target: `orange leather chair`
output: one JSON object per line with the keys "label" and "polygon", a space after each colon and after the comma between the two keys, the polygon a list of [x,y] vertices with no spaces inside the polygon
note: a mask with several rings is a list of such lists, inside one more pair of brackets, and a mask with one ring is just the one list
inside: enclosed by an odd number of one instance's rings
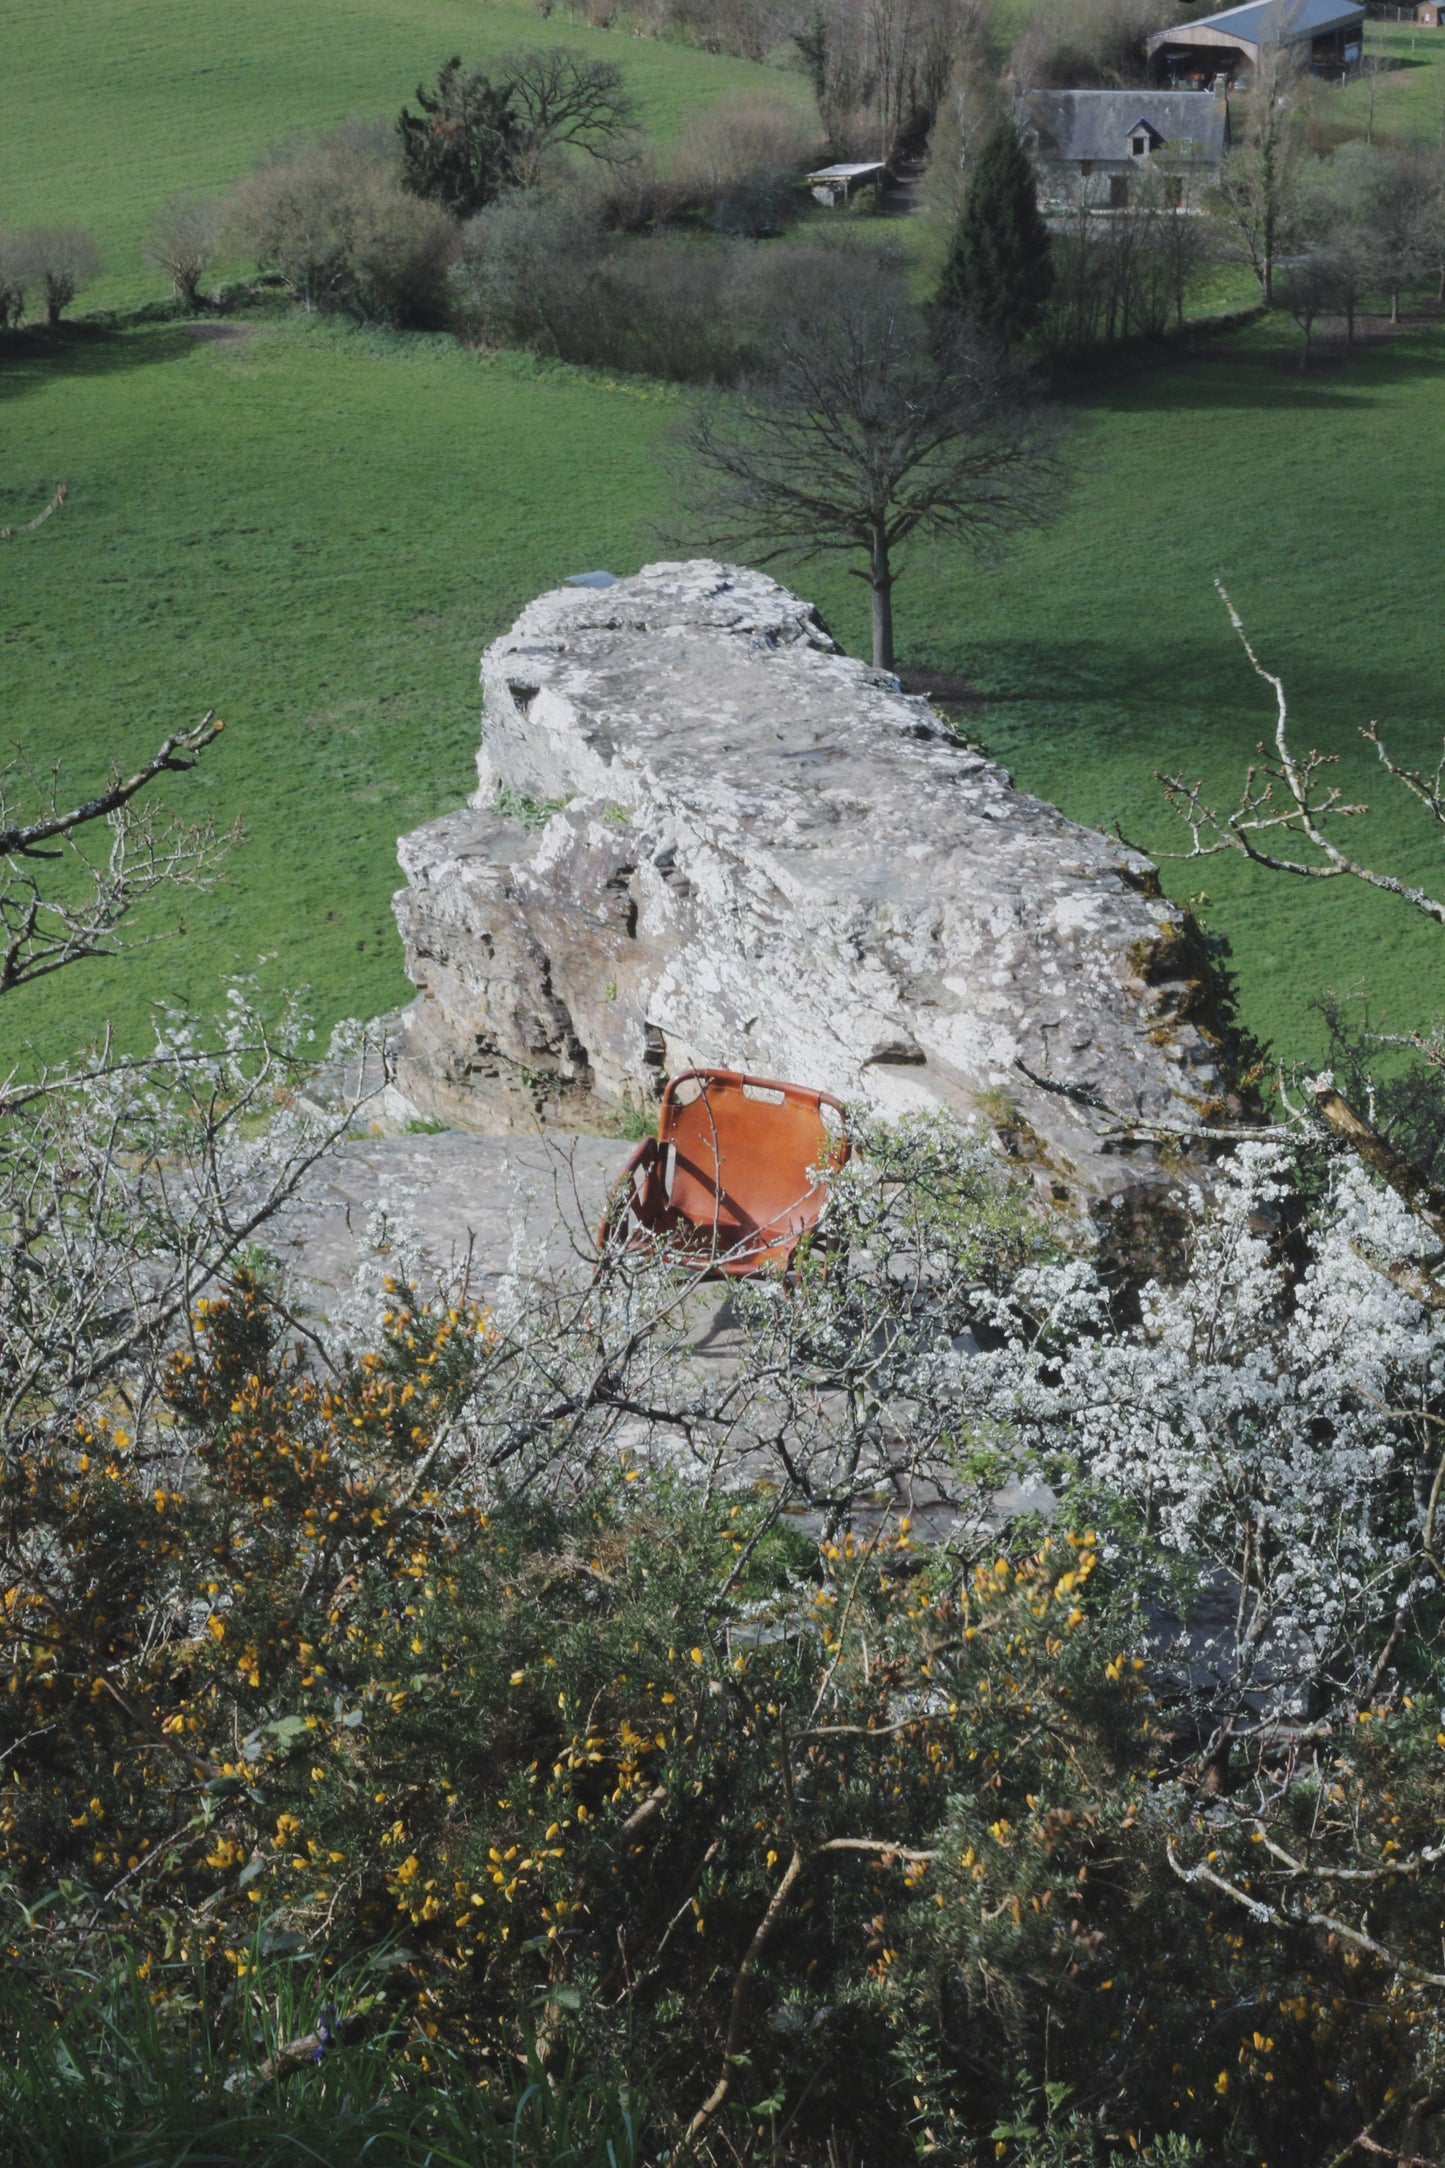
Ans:
{"label": "orange leather chair", "polygon": [[[745,1276],[769,1266],[787,1266],[801,1238],[819,1221],[828,1185],[809,1170],[839,1168],[849,1157],[840,1101],[823,1091],[727,1070],[692,1070],[669,1080],[661,1102],[657,1136],[638,1145],[610,1196],[597,1238],[602,1253],[655,1246],[708,1276]],[[824,1120],[824,1107],[838,1116],[836,1127]]]}

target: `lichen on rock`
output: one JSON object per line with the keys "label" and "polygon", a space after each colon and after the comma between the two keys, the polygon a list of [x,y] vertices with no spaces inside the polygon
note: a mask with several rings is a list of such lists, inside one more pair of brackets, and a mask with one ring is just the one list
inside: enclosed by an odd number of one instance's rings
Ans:
{"label": "lichen on rock", "polygon": [[484,721],[477,791],[469,805],[401,839],[406,884],[395,905],[416,998],[399,1039],[399,1084],[417,1110],[483,1131],[553,1120],[581,1129],[654,1100],[665,1074],[703,1063],[806,1081],[893,1114],[940,1105],[976,1119],[1005,1102],[1043,1185],[1101,1195],[1129,1187],[1140,1154],[1102,1147],[1077,1103],[1031,1084],[1018,1063],[1138,1117],[1184,1123],[1220,1093],[1219,1044],[1197,1021],[1197,960],[1148,860],[1025,793],[892,678],[842,654],[813,607],[754,570],[708,561],[654,564],[608,588],[567,588],[538,597],[483,657]]}

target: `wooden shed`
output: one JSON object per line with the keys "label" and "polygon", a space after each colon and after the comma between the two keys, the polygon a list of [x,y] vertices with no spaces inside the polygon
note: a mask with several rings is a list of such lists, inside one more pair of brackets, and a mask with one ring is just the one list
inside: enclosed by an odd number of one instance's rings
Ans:
{"label": "wooden shed", "polygon": [[878,192],[888,177],[888,167],[883,160],[846,163],[836,163],[806,175],[808,185],[816,201],[831,206],[845,205],[856,190],[862,187],[871,187]]}

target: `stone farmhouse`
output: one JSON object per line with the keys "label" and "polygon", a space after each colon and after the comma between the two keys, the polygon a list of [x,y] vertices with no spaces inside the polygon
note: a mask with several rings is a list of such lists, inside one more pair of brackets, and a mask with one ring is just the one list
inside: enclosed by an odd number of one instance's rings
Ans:
{"label": "stone farmhouse", "polygon": [[1167,200],[1187,209],[1201,188],[1215,177],[1230,145],[1228,101],[1208,91],[1040,90],[1024,94],[1015,104],[1016,123],[1038,173],[1040,202],[1045,207],[1091,203],[1102,209],[1125,209],[1143,174],[1163,167]]}
{"label": "stone farmhouse", "polygon": [[1150,77],[1154,82],[1188,88],[1247,88],[1255,76],[1263,50],[1281,46],[1291,49],[1311,72],[1337,76],[1358,65],[1362,54],[1365,7],[1338,0],[1250,0],[1244,4],[1154,33],[1146,42]]}

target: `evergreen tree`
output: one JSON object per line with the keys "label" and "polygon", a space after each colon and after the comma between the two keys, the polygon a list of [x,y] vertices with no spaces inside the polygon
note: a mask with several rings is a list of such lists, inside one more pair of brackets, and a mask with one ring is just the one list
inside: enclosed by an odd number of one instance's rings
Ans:
{"label": "evergreen tree", "polygon": [[1012,121],[1004,116],[993,126],[975,160],[953,245],[936,295],[940,306],[969,315],[980,328],[1009,345],[1036,327],[1053,282],[1050,236],[1037,204],[1035,174]]}
{"label": "evergreen tree", "polygon": [[482,70],[464,72],[460,56],[454,56],[441,68],[434,91],[418,85],[419,115],[404,107],[398,122],[406,186],[415,194],[433,199],[461,220],[476,214],[511,184],[519,126],[511,85],[495,82]]}

